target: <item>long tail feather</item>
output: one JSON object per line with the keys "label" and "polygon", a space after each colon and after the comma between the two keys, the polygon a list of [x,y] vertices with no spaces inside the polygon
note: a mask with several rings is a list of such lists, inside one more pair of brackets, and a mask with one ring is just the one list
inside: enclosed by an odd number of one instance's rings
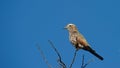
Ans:
{"label": "long tail feather", "polygon": [[83,49],[88,51],[101,60],[105,59],[104,58],[95,52],[91,47],[86,47],[88,48]]}

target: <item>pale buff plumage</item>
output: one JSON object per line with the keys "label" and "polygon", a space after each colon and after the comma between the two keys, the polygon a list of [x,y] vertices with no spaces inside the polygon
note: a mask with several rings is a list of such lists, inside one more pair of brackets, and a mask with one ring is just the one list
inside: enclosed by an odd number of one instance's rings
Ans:
{"label": "pale buff plumage", "polygon": [[78,31],[77,27],[73,24],[69,24],[65,27],[69,32],[69,39],[70,41],[74,46],[77,50],[82,49],[88,51],[94,55],[101,60],[104,60],[102,59],[104,58],[99,55],[91,48],[86,40],[82,34]]}

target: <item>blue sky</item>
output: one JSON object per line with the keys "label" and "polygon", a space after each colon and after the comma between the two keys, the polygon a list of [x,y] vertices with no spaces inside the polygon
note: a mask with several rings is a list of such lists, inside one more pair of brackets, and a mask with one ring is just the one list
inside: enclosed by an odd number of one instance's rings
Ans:
{"label": "blue sky", "polygon": [[80,68],[82,55],[84,54],[85,56],[85,60],[86,62],[91,59],[94,59],[94,62],[92,62],[86,67],[89,68],[116,68],[120,67],[120,15],[120,7],[119,0],[102,0],[98,1],[94,0],[43,0],[1,0],[0,3],[0,55],[0,68],[47,68],[47,66],[41,57],[39,52],[35,45],[38,43],[40,44],[41,48],[44,52],[45,55],[49,62],[53,67],[57,67],[57,63],[56,61],[58,57],[54,51],[50,46],[50,45],[47,40],[51,40],[59,51],[61,55],[64,62],[68,65],[70,64],[75,49],[74,48],[70,43],[68,39],[68,31],[67,31],[62,28],[68,24],[68,23],[72,23],[76,24],[79,30],[85,37],[89,43],[96,52],[103,56],[106,59],[103,61],[101,61],[86,51],[80,50],[77,54],[76,60],[73,66],[73,68]]}

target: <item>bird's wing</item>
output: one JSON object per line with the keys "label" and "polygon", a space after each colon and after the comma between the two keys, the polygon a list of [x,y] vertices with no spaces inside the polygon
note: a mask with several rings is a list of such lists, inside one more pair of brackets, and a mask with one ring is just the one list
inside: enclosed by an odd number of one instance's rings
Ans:
{"label": "bird's wing", "polygon": [[82,45],[85,46],[89,46],[87,42],[83,36],[79,35],[78,37],[77,35],[76,41],[79,42],[77,43]]}

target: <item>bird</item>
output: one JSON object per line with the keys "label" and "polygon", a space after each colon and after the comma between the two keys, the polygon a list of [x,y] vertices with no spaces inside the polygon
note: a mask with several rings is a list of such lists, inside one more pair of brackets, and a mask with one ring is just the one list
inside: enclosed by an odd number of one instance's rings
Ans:
{"label": "bird", "polygon": [[75,48],[77,50],[83,49],[84,50],[89,52],[98,58],[98,59],[103,60],[104,58],[97,53],[95,52],[97,51],[93,50],[87,41],[84,37],[78,30],[75,24],[69,23],[71,24],[67,24],[67,26],[63,27],[68,30],[69,34],[69,39],[72,44]]}

